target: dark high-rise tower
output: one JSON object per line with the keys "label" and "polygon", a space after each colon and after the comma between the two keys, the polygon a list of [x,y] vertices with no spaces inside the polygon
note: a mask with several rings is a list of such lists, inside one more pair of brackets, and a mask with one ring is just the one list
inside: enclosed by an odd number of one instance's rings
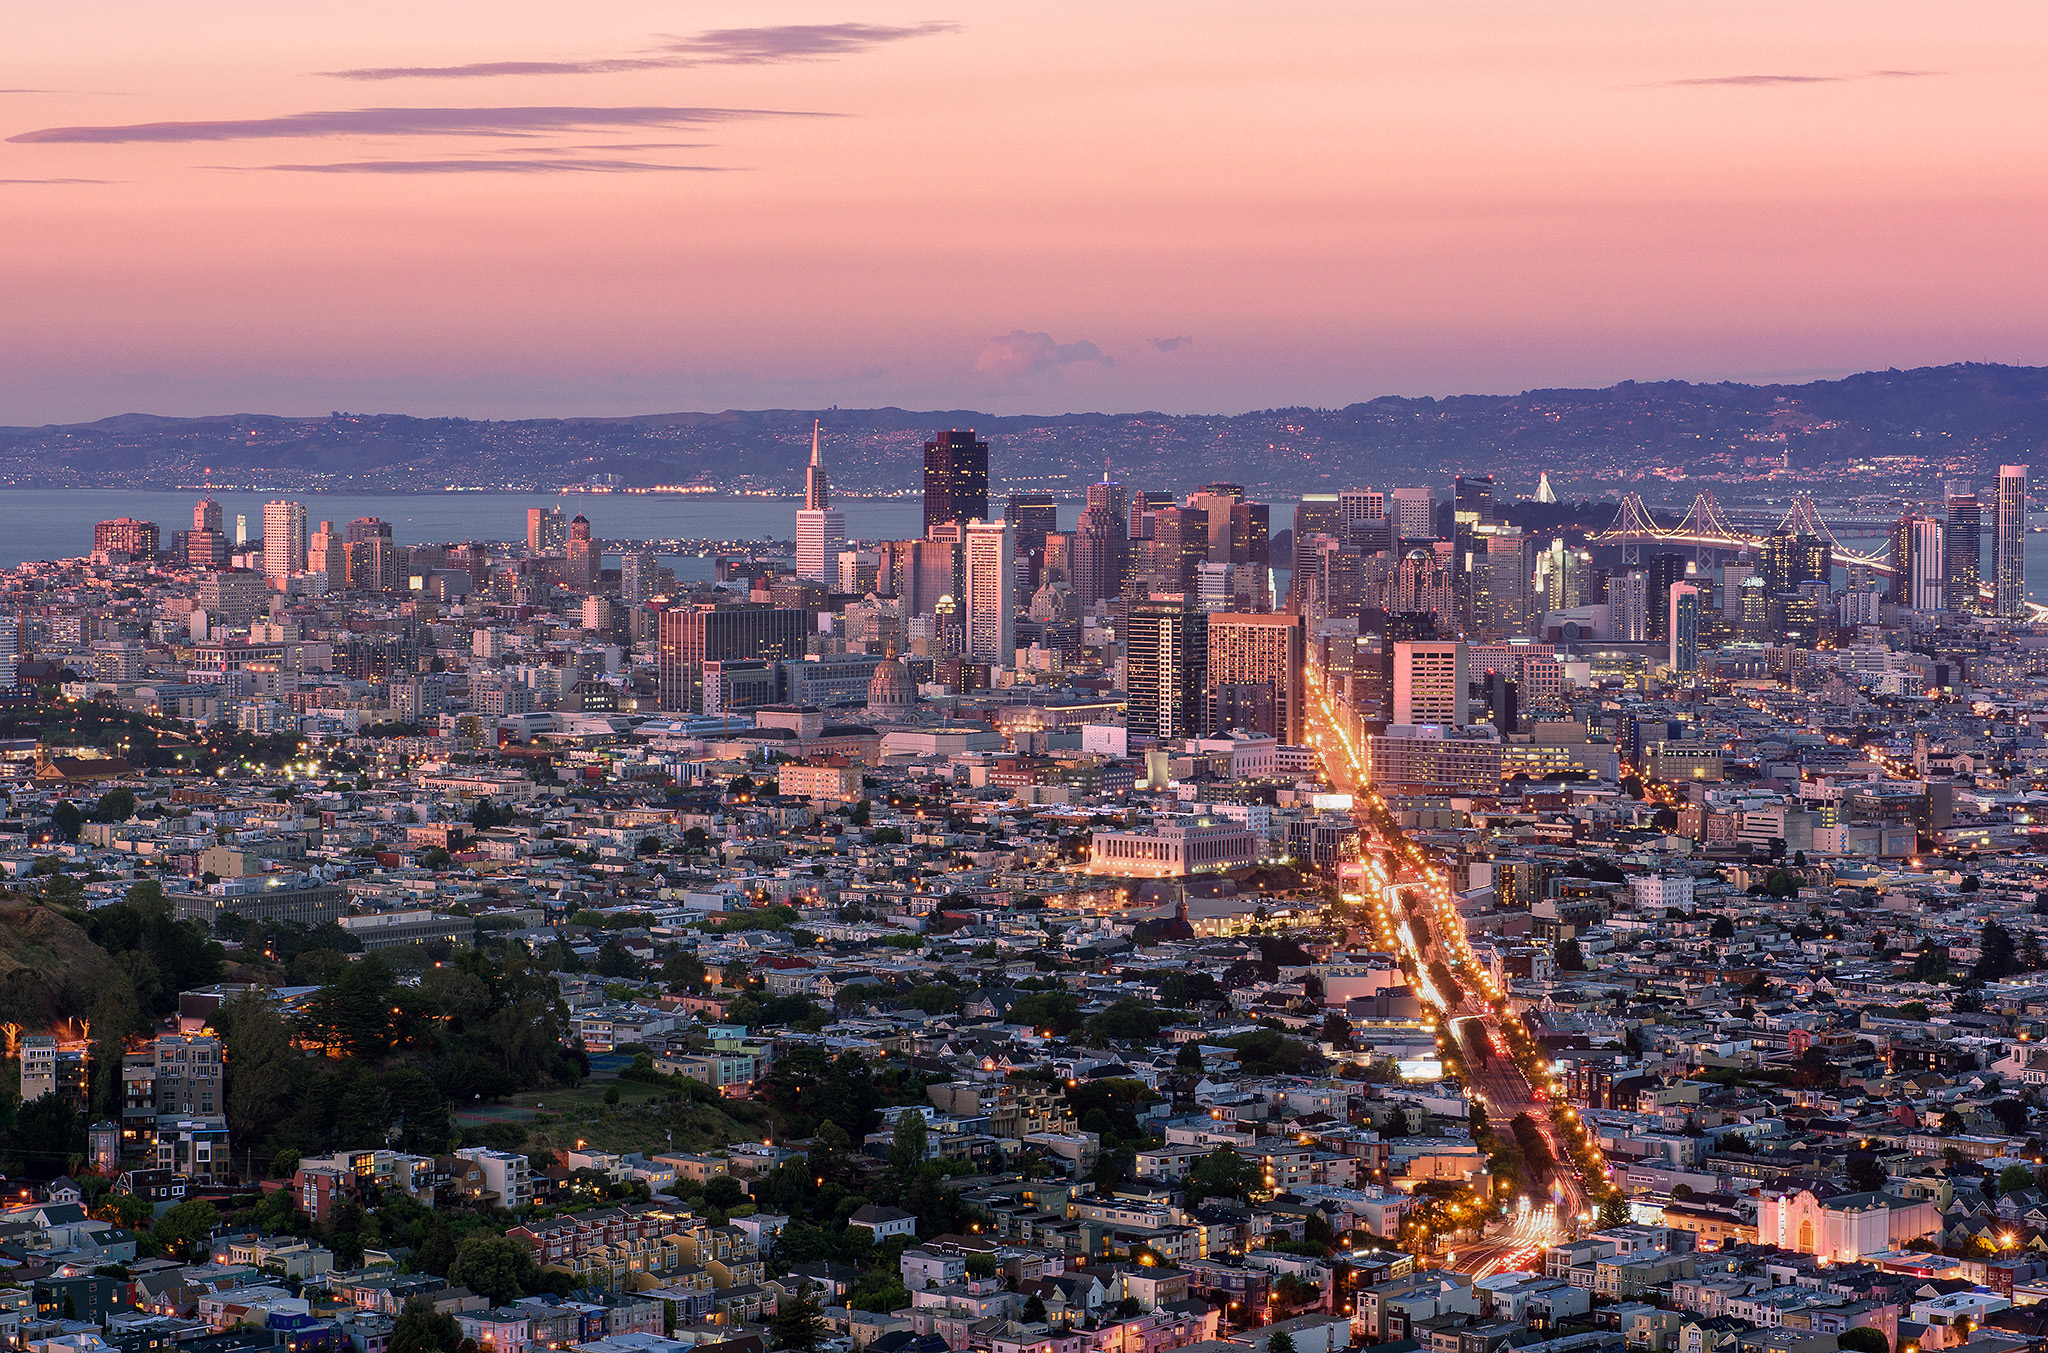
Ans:
{"label": "dark high-rise tower", "polygon": [[1668,602],[1670,588],[1684,580],[1686,559],[1680,554],[1658,554],[1645,561],[1644,571],[1647,578],[1646,594],[1648,638],[1654,641],[1666,640],[1669,611]]}
{"label": "dark high-rise tower", "polygon": [[976,438],[972,430],[950,430],[924,445],[924,529],[928,538],[935,526],[989,518],[988,482],[989,444]]}
{"label": "dark high-rise tower", "polygon": [[1461,513],[1475,513],[1477,522],[1484,524],[1493,522],[1493,498],[1494,480],[1491,474],[1474,476],[1457,475],[1454,484],[1454,511]]}
{"label": "dark high-rise tower", "polygon": [[1958,613],[1975,613],[1982,610],[1979,591],[1982,569],[1982,508],[1972,486],[1952,483],[1947,491],[1945,528],[1943,536],[1943,577],[1944,609]]}
{"label": "dark high-rise tower", "polygon": [[1054,498],[1045,494],[1013,494],[1006,505],[1004,517],[1015,525],[1018,551],[1037,555],[1043,551],[1047,534],[1057,531],[1057,504]]}

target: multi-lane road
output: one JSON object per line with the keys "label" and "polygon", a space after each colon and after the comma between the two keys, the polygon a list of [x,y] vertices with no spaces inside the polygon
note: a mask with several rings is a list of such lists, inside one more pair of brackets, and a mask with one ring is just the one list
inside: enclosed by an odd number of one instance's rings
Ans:
{"label": "multi-lane road", "polygon": [[1524,1265],[1565,1232],[1563,1223],[1583,1215],[1591,1205],[1588,1190],[1551,1120],[1547,1092],[1532,1086],[1512,1055],[1503,1025],[1506,1003],[1489,970],[1475,960],[1448,876],[1408,839],[1367,780],[1364,754],[1337,720],[1319,673],[1309,668],[1309,736],[1320,752],[1325,778],[1335,792],[1351,795],[1361,832],[1340,872],[1343,899],[1364,910],[1378,943],[1397,954],[1447,1043],[1455,1041],[1467,1071],[1466,1090],[1485,1110],[1496,1131],[1507,1134],[1511,1120],[1525,1113],[1547,1143],[1554,1162],[1545,1190],[1513,1206],[1507,1219],[1480,1241],[1455,1248],[1454,1268],[1479,1275]]}

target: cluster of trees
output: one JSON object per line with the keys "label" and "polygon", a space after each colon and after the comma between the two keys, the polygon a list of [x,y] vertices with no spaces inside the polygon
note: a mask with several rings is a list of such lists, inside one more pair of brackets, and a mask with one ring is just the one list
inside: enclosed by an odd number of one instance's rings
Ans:
{"label": "cluster of trees", "polygon": [[453,1137],[448,1105],[498,1097],[538,1085],[576,1083],[587,1071],[584,1062],[561,1046],[567,1018],[550,977],[513,950],[495,954],[481,949],[464,952],[425,972],[416,986],[402,986],[376,954],[351,962],[309,1002],[303,1019],[289,1023],[258,995],[243,996],[223,1006],[214,1021],[226,1044],[228,1113],[241,1140],[264,1155],[287,1149],[312,1153],[355,1143],[390,1141],[405,1150],[427,1153],[449,1150]]}
{"label": "cluster of trees", "polygon": [[[913,1108],[899,1115],[887,1157],[887,1167],[878,1175],[866,1176],[848,1167],[854,1139],[833,1121],[820,1128],[807,1160],[783,1165],[754,1185],[753,1197],[760,1206],[792,1216],[777,1242],[777,1260],[794,1264],[824,1259],[849,1264],[863,1271],[845,1302],[854,1309],[884,1312],[909,1304],[909,1296],[902,1283],[897,1259],[913,1238],[898,1236],[876,1243],[868,1230],[847,1224],[852,1214],[866,1204],[900,1207],[916,1214],[921,1236],[967,1232],[976,1218],[946,1181],[974,1170],[967,1162],[931,1159],[927,1126],[922,1113]],[[984,1277],[994,1273],[993,1260],[978,1270]],[[777,1320],[778,1347],[784,1334]]]}

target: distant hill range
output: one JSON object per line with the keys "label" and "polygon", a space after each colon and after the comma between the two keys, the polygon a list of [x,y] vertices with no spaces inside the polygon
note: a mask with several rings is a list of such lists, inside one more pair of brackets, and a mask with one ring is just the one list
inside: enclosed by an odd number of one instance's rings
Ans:
{"label": "distant hill range", "polygon": [[1440,398],[1381,398],[1336,409],[1284,408],[1231,415],[1089,414],[996,416],[965,410],[772,410],[502,421],[344,413],[306,419],[252,414],[183,419],[131,414],[87,424],[0,429],[0,483],[17,487],[173,488],[205,483],[253,487],[374,491],[471,486],[546,488],[593,482],[799,492],[813,416],[824,420],[833,483],[848,493],[900,491],[918,486],[923,441],[937,429],[972,426],[993,443],[992,473],[999,486],[1076,494],[1108,466],[1127,484],[1176,489],[1226,479],[1273,497],[1367,483],[1442,483],[1455,472],[1496,472],[1506,493],[1526,492],[1545,469],[1560,492],[1599,493],[1674,476],[1732,483],[1789,467],[1813,487],[1854,480],[1903,485],[1958,474],[1981,476],[2003,461],[2024,462],[2048,439],[2048,368],[1964,364],[1789,385],[1665,382]]}

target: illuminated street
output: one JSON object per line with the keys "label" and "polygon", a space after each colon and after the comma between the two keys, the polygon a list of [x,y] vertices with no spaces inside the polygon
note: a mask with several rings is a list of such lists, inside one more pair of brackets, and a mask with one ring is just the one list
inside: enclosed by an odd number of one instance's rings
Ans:
{"label": "illuminated street", "polygon": [[[1547,1144],[1557,1167],[1549,1172],[1548,1195],[1515,1212],[1482,1242],[1457,1249],[1448,1266],[1477,1275],[1522,1266],[1569,1230],[1559,1220],[1585,1217],[1593,1207],[1591,1194],[1550,1119],[1549,1104],[1560,1092],[1557,1082],[1534,1088],[1508,1049],[1528,1035],[1489,972],[1475,961],[1448,876],[1406,837],[1370,783],[1361,751],[1337,721],[1319,671],[1309,668],[1311,740],[1321,756],[1332,791],[1351,794],[1362,835],[1353,839],[1341,875],[1344,901],[1364,908],[1377,944],[1396,954],[1435,1021],[1440,1039],[1485,1055],[1466,1055],[1468,1092],[1498,1130],[1525,1113]],[[1431,951],[1457,978],[1447,991],[1431,976]],[[1399,873],[1390,875],[1381,858],[1396,859]],[[1427,920],[1426,938],[1416,918]]]}

